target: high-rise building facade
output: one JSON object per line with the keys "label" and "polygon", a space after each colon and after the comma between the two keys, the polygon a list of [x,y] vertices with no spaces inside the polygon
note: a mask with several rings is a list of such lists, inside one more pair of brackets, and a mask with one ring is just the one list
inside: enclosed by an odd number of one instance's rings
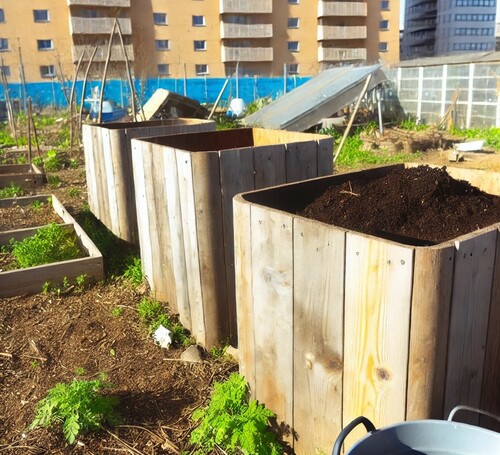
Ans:
{"label": "high-rise building facade", "polygon": [[[36,2],[25,0],[0,0],[0,62],[9,81],[37,81],[55,78],[71,78],[76,64],[82,57],[84,69],[92,57],[91,76],[101,75],[108,57],[107,73],[110,78],[124,75],[126,57],[136,78],[171,77],[177,78],[202,76],[221,77],[234,73],[237,67],[239,75],[283,76],[285,70],[288,75],[313,75],[326,68],[345,64],[382,61],[390,63],[399,61],[399,0],[186,0],[182,1],[154,0],[41,0]],[[115,33],[110,49],[107,43],[116,17],[121,34]]]}
{"label": "high-rise building facade", "polygon": [[456,53],[473,52],[485,52],[495,50],[496,0],[406,0],[405,25],[402,46],[402,58],[412,58],[445,55]]}

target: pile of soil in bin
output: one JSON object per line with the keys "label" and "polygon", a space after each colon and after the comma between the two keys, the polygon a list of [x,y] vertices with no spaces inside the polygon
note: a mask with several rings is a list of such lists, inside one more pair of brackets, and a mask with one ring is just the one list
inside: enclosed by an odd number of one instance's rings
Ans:
{"label": "pile of soil in bin", "polygon": [[454,179],[446,172],[446,168],[434,168],[427,166],[420,166],[409,168],[399,168],[380,178],[368,180],[354,180],[330,187],[318,198],[297,214],[340,227],[412,245],[422,246],[440,243],[494,224],[500,221],[500,197],[483,192],[466,181]]}

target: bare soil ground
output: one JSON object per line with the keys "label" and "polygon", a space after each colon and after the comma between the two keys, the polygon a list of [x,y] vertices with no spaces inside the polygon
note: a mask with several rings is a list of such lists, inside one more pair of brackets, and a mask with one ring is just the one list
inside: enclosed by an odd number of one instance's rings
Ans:
{"label": "bare soil ground", "polygon": [[[109,279],[82,292],[74,290],[63,295],[51,294],[0,299],[0,452],[8,454],[67,454],[71,453],[94,454],[179,454],[183,450],[190,454],[189,436],[194,424],[190,417],[193,410],[207,403],[214,381],[222,380],[238,367],[229,360],[217,360],[206,355],[202,363],[189,363],[179,360],[182,349],[164,350],[155,345],[138,320],[136,306],[148,289],[134,290],[120,281]],[[94,379],[103,371],[115,386],[112,392],[120,398],[120,409],[124,418],[123,425],[79,438],[77,444],[71,447],[66,444],[59,428],[26,430],[33,418],[36,404],[57,382],[68,382],[77,376],[77,369],[83,369],[83,379]],[[448,165],[447,144],[433,133],[423,134],[418,146],[413,138],[420,135],[388,130],[384,136],[375,140],[371,147],[387,146],[395,151],[419,149],[423,152],[420,162]],[[55,193],[72,215],[78,215],[83,209],[87,200],[84,166],[81,161],[79,167],[48,174],[59,176],[60,182],[40,188],[39,193]],[[41,224],[50,218],[33,219],[40,214],[14,208],[0,213],[1,231],[33,224]],[[457,165],[500,170],[500,160],[497,153],[477,156]],[[122,308],[121,315],[113,316],[113,308]]]}

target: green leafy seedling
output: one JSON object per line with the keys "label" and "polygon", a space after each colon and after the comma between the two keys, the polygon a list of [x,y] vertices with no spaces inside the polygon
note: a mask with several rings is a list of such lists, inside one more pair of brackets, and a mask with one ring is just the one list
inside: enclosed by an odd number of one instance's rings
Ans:
{"label": "green leafy seedling", "polygon": [[22,187],[18,185],[13,182],[11,182],[8,186],[0,189],[0,198],[9,198],[19,196],[23,196],[25,193]]}
{"label": "green leafy seedling", "polygon": [[123,313],[123,308],[116,306],[111,310],[112,317],[118,317],[122,315]]}
{"label": "green leafy seedling", "polygon": [[136,288],[142,284],[144,278],[142,271],[142,264],[141,259],[135,256],[129,256],[126,261],[126,268],[123,274],[124,279],[130,283],[132,287]]}
{"label": "green leafy seedling", "polygon": [[274,455],[283,454],[283,449],[277,441],[274,433],[271,432],[269,419],[275,417],[274,413],[255,400],[249,400],[248,386],[245,380],[241,375],[234,372],[225,383],[215,383],[210,402],[207,407],[198,409],[192,415],[193,420],[199,422],[199,426],[191,433],[190,440],[196,447],[196,453],[202,455],[211,454],[218,446],[229,455],[243,454],[248,455]]}
{"label": "green leafy seedling", "polygon": [[119,402],[118,397],[106,396],[101,392],[112,386],[98,379],[90,381],[74,379],[70,384],[59,383],[49,390],[46,397],[37,404],[35,418],[31,424],[30,429],[49,426],[53,423],[61,423],[64,436],[69,444],[73,444],[77,436],[84,433],[101,429],[104,424],[113,425],[119,423],[120,417],[116,409]]}

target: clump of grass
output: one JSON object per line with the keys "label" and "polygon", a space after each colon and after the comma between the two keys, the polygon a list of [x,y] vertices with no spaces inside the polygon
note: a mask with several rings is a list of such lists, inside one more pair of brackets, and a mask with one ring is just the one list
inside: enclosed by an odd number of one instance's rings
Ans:
{"label": "clump of grass", "polygon": [[491,147],[497,150],[500,150],[500,128],[492,127],[493,128],[475,129],[463,129],[452,127],[450,131],[453,135],[467,139],[485,139],[485,146]]}
{"label": "clump of grass", "polygon": [[402,129],[410,131],[421,131],[429,129],[429,125],[423,123],[419,123],[415,117],[409,116],[406,119],[402,120],[399,126]]}

